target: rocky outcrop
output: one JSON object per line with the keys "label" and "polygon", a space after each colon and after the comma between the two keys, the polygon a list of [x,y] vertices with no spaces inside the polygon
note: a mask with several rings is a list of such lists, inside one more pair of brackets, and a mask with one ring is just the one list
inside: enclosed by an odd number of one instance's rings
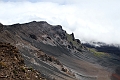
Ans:
{"label": "rocky outcrop", "polygon": [[3,31],[3,24],[0,23],[0,32]]}
{"label": "rocky outcrop", "polygon": [[72,33],[71,36],[72,36],[72,40],[75,41],[74,33]]}

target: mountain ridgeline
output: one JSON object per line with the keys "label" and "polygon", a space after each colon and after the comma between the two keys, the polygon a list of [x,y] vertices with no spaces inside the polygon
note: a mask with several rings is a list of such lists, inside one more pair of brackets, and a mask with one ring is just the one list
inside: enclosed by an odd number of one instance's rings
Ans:
{"label": "mountain ridgeline", "polygon": [[46,22],[47,21],[42,21],[38,22],[34,21],[32,22],[21,24],[6,25],[0,24],[0,41],[3,43],[9,43],[17,48],[19,52],[18,54],[22,55],[23,59],[24,59],[24,63],[27,67],[31,67],[41,73],[42,76],[49,80],[119,80],[120,76],[118,69],[119,70],[120,63],[118,62],[120,61],[119,57],[117,57],[111,54],[104,52],[97,51],[95,48],[89,48],[82,44],[81,45],[81,41],[79,39],[75,39],[74,34],[75,33],[69,34],[64,30],[63,30],[61,25],[51,25]]}

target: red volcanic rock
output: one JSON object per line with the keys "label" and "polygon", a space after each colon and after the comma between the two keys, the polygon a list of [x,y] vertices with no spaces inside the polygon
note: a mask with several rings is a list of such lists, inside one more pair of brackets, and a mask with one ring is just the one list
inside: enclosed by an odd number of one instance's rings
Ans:
{"label": "red volcanic rock", "polygon": [[112,80],[120,80],[120,67],[117,67],[115,71],[116,72],[112,74]]}
{"label": "red volcanic rock", "polygon": [[112,74],[112,80],[120,80],[120,75],[116,74]]}

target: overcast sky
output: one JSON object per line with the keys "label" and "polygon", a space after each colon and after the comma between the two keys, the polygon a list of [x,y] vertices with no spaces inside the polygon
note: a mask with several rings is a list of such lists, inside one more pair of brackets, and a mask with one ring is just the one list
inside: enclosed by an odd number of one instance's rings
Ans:
{"label": "overcast sky", "polygon": [[39,21],[46,21],[51,24],[56,25],[58,24],[63,26],[63,29],[67,31],[69,33],[74,33],[76,38],[78,38],[83,41],[99,41],[109,43],[113,43],[120,44],[120,0],[0,0],[0,22],[5,25],[17,23],[22,23],[29,22],[34,20]]}

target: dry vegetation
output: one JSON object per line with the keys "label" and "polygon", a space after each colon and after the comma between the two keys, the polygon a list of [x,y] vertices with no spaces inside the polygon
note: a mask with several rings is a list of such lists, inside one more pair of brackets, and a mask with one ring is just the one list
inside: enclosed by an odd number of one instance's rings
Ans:
{"label": "dry vegetation", "polygon": [[40,73],[33,69],[34,68],[29,68],[25,66],[24,61],[22,57],[19,53],[16,47],[12,46],[8,43],[9,44],[3,43],[0,42],[0,80],[46,80],[45,78],[41,77]]}

